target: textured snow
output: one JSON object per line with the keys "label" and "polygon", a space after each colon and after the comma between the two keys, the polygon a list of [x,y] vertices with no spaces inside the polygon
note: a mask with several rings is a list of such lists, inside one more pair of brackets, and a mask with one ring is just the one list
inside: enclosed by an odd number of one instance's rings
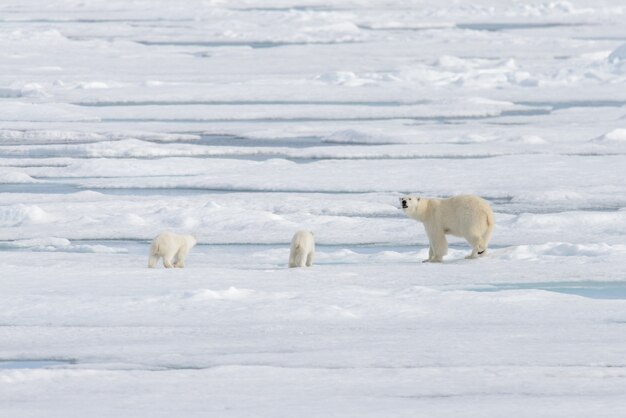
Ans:
{"label": "textured snow", "polygon": [[[482,0],[473,3],[443,0],[325,2],[320,0],[215,1],[115,0],[25,2],[9,0],[0,4],[0,405],[1,416],[14,417],[207,417],[621,417],[626,416],[626,336],[626,62],[624,50],[626,4],[617,0],[526,1]],[[488,255],[478,260],[464,260],[470,249],[461,239],[453,238],[443,264],[421,264],[428,255],[428,241],[422,226],[401,213],[397,197],[405,192],[437,197],[469,192],[484,196],[495,208],[496,226]],[[185,269],[146,268],[149,240],[164,230],[197,235]],[[299,228],[315,231],[317,254],[312,269],[288,269],[289,240]]]}
{"label": "textured snow", "polygon": [[624,44],[613,50],[609,56],[609,61],[615,62],[622,61],[626,59],[626,44]]}

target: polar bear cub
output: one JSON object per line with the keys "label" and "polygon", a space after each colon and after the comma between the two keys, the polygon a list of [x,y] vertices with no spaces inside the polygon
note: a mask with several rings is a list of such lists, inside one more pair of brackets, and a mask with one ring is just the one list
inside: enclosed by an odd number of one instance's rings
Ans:
{"label": "polar bear cub", "polygon": [[169,232],[164,232],[155,237],[151,244],[148,265],[149,268],[154,268],[160,257],[162,257],[164,267],[169,268],[175,267],[180,268],[184,268],[186,258],[189,251],[197,242],[196,238],[191,235],[181,235]]}
{"label": "polar bear cub", "polygon": [[495,222],[493,212],[488,202],[476,195],[461,195],[443,199],[432,199],[415,196],[401,196],[400,200],[402,208],[408,216],[423,223],[429,240],[429,258],[423,262],[441,262],[443,257],[447,254],[448,244],[445,235],[450,235],[465,238],[472,247],[472,253],[465,258],[472,259],[484,255],[491,237]]}
{"label": "polar bear cub", "polygon": [[298,267],[311,267],[315,253],[315,246],[314,235],[311,231],[301,230],[295,233],[291,241],[289,261],[289,268]]}

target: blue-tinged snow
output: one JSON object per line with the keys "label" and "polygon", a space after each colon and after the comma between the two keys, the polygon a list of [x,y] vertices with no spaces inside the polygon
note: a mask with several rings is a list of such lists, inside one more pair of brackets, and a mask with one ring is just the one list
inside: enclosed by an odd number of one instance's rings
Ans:
{"label": "blue-tinged snow", "polygon": [[[0,4],[0,410],[3,416],[262,417],[626,417],[626,94],[626,5],[619,1],[364,1],[124,1],[118,0],[25,2],[10,0]],[[493,204],[497,224],[488,254],[479,260],[464,260],[470,247],[453,237],[443,264],[422,264],[429,251],[423,227],[400,212],[397,197],[408,192],[435,197],[475,192]],[[147,269],[149,240],[164,230],[195,234],[198,240],[185,269]],[[288,269],[289,240],[297,229],[314,230],[318,249],[311,269]]]}

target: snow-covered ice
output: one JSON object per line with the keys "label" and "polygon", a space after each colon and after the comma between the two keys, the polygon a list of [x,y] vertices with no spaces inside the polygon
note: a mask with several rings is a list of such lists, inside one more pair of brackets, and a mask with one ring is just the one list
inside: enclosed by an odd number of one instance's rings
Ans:
{"label": "snow-covered ice", "polygon": [[[0,409],[8,417],[172,417],[295,417],[626,417],[626,110],[626,5],[620,0],[524,1],[381,0],[151,1],[108,0],[27,2],[7,0],[0,5]],[[440,197],[461,193],[480,194],[493,204],[497,224],[487,257],[465,261],[469,246],[453,238],[444,264],[421,264],[429,252],[423,227],[400,212],[397,197],[405,192]],[[195,234],[200,242],[190,253],[186,269],[147,269],[149,240],[164,230]],[[289,240],[299,228],[316,232],[316,264],[311,269],[288,269]]]}

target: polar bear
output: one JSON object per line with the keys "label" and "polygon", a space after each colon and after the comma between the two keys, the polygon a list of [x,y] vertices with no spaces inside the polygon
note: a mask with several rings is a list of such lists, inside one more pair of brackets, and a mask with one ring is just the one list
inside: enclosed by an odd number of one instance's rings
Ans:
{"label": "polar bear", "polygon": [[484,255],[491,237],[495,222],[493,212],[488,202],[476,195],[460,195],[444,199],[432,199],[415,196],[401,196],[400,200],[402,208],[408,216],[423,223],[429,240],[429,258],[423,262],[441,262],[443,257],[447,252],[448,246],[445,234],[465,238],[472,247],[472,253],[465,258],[472,259]]}
{"label": "polar bear", "polygon": [[181,235],[169,232],[164,232],[155,237],[151,244],[148,265],[149,268],[154,268],[160,257],[162,257],[164,267],[169,268],[173,267],[182,268],[185,266],[185,262],[188,252],[197,242],[196,238],[191,235]]}
{"label": "polar bear", "polygon": [[301,230],[295,233],[291,241],[289,261],[289,268],[298,267],[311,267],[315,253],[314,235],[311,231]]}

